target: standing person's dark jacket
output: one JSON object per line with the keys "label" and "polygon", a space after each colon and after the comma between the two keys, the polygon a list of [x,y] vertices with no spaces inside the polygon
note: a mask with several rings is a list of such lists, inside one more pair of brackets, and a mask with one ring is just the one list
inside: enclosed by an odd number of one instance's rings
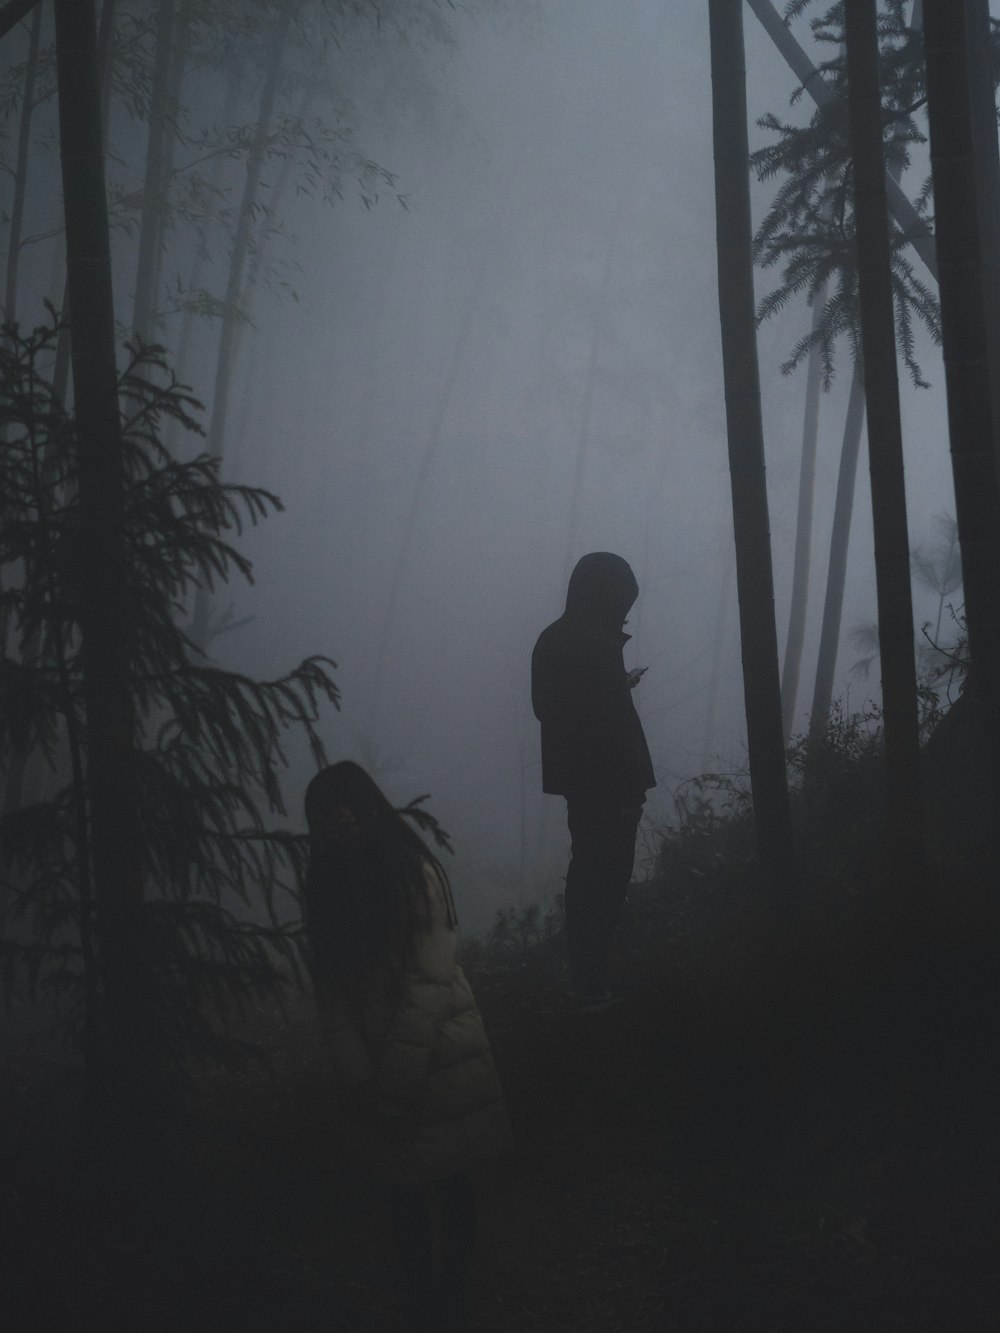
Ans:
{"label": "standing person's dark jacket", "polygon": [[641,803],[645,791],[656,784],[642,725],[634,705],[621,650],[629,638],[621,628],[639,590],[630,565],[621,557],[604,551],[583,556],[574,569],[569,583],[565,613],[539,635],[532,657],[532,699],[534,711],[541,724],[542,784],[544,793],[572,796],[592,794]]}

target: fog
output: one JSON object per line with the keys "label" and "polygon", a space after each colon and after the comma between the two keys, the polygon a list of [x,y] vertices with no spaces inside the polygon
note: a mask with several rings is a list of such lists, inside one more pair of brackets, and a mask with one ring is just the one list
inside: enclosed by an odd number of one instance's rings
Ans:
{"label": "fog", "polygon": [[[326,651],[337,660],[344,709],[325,729],[331,755],[362,758],[399,802],[424,792],[456,844],[452,870],[466,926],[483,927],[500,905],[551,899],[560,891],[567,847],[561,799],[541,795],[537,730],[529,702],[529,656],[536,634],[561,612],[569,569],[586,550],[612,549],[630,560],[640,584],[626,664],[649,666],[636,697],[658,772],[645,823],[652,828],[670,818],[675,786],[708,768],[742,769],[745,741],[716,288],[707,18],[703,7],[571,1],[490,20],[481,14],[458,17],[454,47],[412,49],[427,96],[368,127],[361,77],[357,94],[365,151],[397,175],[406,210],[384,191],[376,206],[300,207],[287,223],[299,267],[298,298],[259,314],[232,451],[240,478],[276,488],[288,508],[251,541],[258,586],[236,608],[256,619],[222,648],[229,662],[272,673],[305,652]],[[779,644],[787,626],[805,371],[784,379],[778,368],[807,325],[805,303],[760,333]],[[951,504],[942,379],[934,349],[921,349],[933,391],[902,384],[914,542]],[[814,539],[816,574],[800,702],[800,727],[806,720],[850,362],[843,347],[837,384],[823,402]],[[869,500],[864,466],[860,467],[844,628],[876,618]],[[770,108],[786,115],[794,80],[748,11],[746,21],[751,121]],[[878,683],[849,677],[851,647],[842,648],[837,687],[861,707]]]}
{"label": "fog", "polygon": [[[717,300],[707,6],[652,0],[547,0],[455,10],[445,40],[431,32],[348,35],[330,59],[357,147],[396,178],[367,205],[346,179],[341,200],[283,194],[270,279],[256,290],[230,403],[225,475],[278,492],[286,509],[244,539],[257,582],[223,592],[240,626],[211,645],[224,664],[269,677],[314,652],[335,658],[343,705],[321,728],[331,758],[359,758],[399,804],[423,793],[456,845],[450,868],[464,925],[479,930],[505,905],[555,899],[566,863],[563,801],[540,793],[538,738],[529,698],[529,656],[537,633],[561,613],[569,569],[587,550],[616,550],[632,563],[640,586],[625,663],[649,668],[636,694],[660,784],[647,802],[648,839],[672,814],[676,787],[705,769],[741,770],[745,744]],[[779,647],[787,630],[805,374],[779,371],[810,319],[804,300],[759,331]],[[917,391],[900,375],[913,546],[934,538],[936,516],[953,511],[940,354],[918,335],[918,355],[932,388]],[[822,399],[810,606],[796,730],[806,727],[850,362],[842,345],[834,386]],[[859,468],[836,691],[858,707],[877,695],[878,679],[851,674],[850,628],[876,617],[870,510],[865,462]],[[752,148],[766,141],[754,123],[766,111],[804,120],[808,106],[788,104],[796,82],[749,10],[745,14]],[[287,788],[290,820],[298,826],[309,763],[295,752]],[[219,117],[223,92],[204,76],[199,114]],[[207,401],[211,378],[181,366]],[[755,220],[774,189],[754,185]],[[903,181],[914,195],[925,173],[918,162]],[[917,587],[917,626],[934,610]],[[140,131],[119,118],[119,144]],[[122,283],[132,241],[120,237]],[[770,289],[773,274],[757,272],[758,296]]]}

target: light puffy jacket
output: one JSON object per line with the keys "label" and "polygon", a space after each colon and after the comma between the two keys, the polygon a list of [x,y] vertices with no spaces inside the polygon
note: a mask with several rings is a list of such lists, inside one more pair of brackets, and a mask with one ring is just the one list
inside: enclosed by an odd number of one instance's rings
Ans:
{"label": "light puffy jacket", "polygon": [[481,1018],[467,980],[456,959],[456,932],[449,927],[446,897],[435,873],[428,867],[427,880],[430,915],[427,927],[417,931],[398,986],[385,974],[371,978],[354,1004],[334,992],[319,995],[320,1015],[337,1078],[348,1089],[374,1083],[375,1111],[366,1129],[373,1172],[387,1183],[424,1183],[474,1168],[513,1147],[499,1080]]}

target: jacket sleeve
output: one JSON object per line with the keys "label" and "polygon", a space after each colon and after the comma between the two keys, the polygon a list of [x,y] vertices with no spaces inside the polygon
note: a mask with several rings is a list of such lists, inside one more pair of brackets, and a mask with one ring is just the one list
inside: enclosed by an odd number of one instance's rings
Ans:
{"label": "jacket sleeve", "polygon": [[579,649],[566,664],[567,742],[574,751],[574,765],[582,777],[596,781],[602,790],[636,794],[651,782],[645,781],[642,753],[645,746],[622,659],[621,647],[606,636],[594,636],[580,643]]}
{"label": "jacket sleeve", "polygon": [[384,1115],[405,1115],[422,1093],[439,1023],[447,1009],[456,967],[456,933],[448,924],[447,905],[443,889],[434,873],[428,869],[427,884],[430,913],[427,928],[417,931],[401,980],[397,1005],[388,1029],[377,1081],[378,1111]]}

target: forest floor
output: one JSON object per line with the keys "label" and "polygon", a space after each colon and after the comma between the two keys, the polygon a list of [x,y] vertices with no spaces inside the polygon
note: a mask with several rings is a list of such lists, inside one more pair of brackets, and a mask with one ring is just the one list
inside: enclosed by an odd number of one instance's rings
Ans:
{"label": "forest floor", "polygon": [[[503,1079],[519,1152],[483,1175],[473,1326],[482,1333],[613,1333],[748,1333],[996,1329],[1000,1307],[1000,976],[993,951],[978,943],[901,944],[860,918],[781,931],[737,880],[666,894],[653,885],[634,887],[620,935],[619,971],[627,998],[602,1014],[583,1015],[566,1000],[559,937],[505,960],[469,951],[468,965]],[[74,1159],[65,1136],[74,1076],[53,1077],[42,1034],[5,1044],[0,1196],[2,1319],[11,1333],[82,1329],[111,1333],[362,1333],[395,1329],[391,1252],[379,1199],[367,1185],[331,1099],[314,1025],[303,1001],[285,1011],[261,1008],[247,1028],[270,1054],[270,1072],[208,1073],[163,1167],[136,1171],[132,1201],[112,1203]]]}

